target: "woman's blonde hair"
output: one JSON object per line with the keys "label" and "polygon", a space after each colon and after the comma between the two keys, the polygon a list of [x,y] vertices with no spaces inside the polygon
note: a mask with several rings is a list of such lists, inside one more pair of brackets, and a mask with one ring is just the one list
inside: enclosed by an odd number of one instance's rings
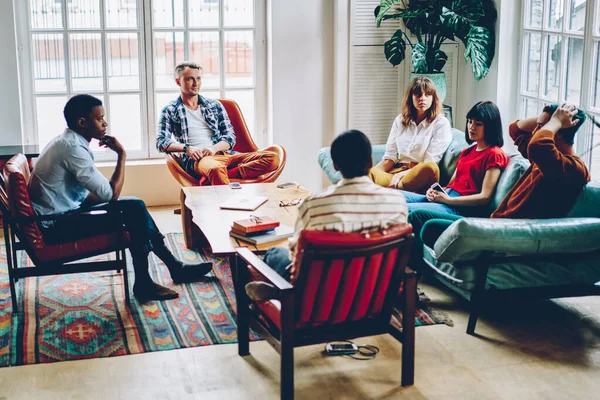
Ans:
{"label": "woman's blonde hair", "polygon": [[424,92],[424,93],[433,97],[431,107],[426,112],[426,120],[431,123],[443,110],[443,106],[434,83],[430,78],[424,77],[417,77],[410,84],[405,93],[402,105],[402,125],[407,126],[412,121],[417,121],[417,111],[413,103],[412,97],[414,93],[419,96]]}

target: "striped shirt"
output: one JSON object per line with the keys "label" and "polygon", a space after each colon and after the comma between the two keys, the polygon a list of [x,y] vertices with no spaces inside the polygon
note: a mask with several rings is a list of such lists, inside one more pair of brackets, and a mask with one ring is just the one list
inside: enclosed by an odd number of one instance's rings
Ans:
{"label": "striped shirt", "polygon": [[295,231],[289,242],[293,260],[295,248],[302,230],[320,230],[346,232],[361,232],[384,228],[407,221],[407,206],[404,196],[399,191],[379,186],[372,182],[368,175],[355,178],[342,180],[319,194],[309,196],[299,205],[298,216],[295,226]]}

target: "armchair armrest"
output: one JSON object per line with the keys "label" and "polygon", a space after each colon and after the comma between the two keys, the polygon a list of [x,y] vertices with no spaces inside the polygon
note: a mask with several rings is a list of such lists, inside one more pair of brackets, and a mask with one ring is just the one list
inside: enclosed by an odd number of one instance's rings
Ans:
{"label": "armchair armrest", "polygon": [[434,246],[434,250],[438,261],[445,262],[466,261],[477,257],[483,252],[490,252],[495,255],[517,256],[519,255],[585,253],[600,250],[600,218],[566,218],[529,220],[525,219],[506,219],[464,218],[455,222],[439,237]]}
{"label": "armchair armrest", "polygon": [[109,213],[112,214],[116,211],[108,210],[90,210],[88,211],[77,212],[58,214],[37,215],[29,216],[16,216],[18,217],[6,216],[5,218],[8,222],[13,223],[26,223],[31,222],[52,221],[56,221],[63,220],[71,218],[75,216],[84,215],[104,215]]}
{"label": "armchair armrest", "polygon": [[[293,289],[293,286],[259,258],[247,248],[242,247],[240,248],[236,248],[236,252],[239,258],[264,277],[266,281],[276,287],[281,291],[285,291]],[[245,285],[248,282],[240,282]]]}

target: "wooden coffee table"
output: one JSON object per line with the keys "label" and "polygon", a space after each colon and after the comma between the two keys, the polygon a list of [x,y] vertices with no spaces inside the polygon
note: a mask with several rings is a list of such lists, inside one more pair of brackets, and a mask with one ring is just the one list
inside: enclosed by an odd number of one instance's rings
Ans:
{"label": "wooden coffee table", "polygon": [[[287,246],[287,239],[256,245],[230,237],[229,233],[233,220],[246,219],[251,215],[268,216],[284,224],[294,227],[297,215],[297,206],[280,207],[278,203],[282,200],[304,199],[309,195],[309,191],[299,186],[283,189],[276,188],[277,183],[259,183],[257,184],[243,184],[241,189],[231,189],[228,185],[189,187],[181,187],[181,198],[182,222],[186,246],[191,249],[197,249],[209,245],[213,254],[220,257],[229,256],[232,262],[232,268],[234,260],[230,257],[235,255],[235,247],[247,247],[253,251],[261,253],[272,247],[281,246]],[[254,211],[224,210],[219,208],[220,204],[233,197],[242,196],[257,196],[255,195],[266,196],[269,200]]]}

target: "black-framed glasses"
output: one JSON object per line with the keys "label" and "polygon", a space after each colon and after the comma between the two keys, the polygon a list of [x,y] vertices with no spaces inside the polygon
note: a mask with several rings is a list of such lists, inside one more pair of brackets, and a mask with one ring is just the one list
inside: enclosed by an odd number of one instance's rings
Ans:
{"label": "black-framed glasses", "polygon": [[263,222],[262,218],[258,217],[260,216],[251,215],[250,214],[249,219],[256,224],[259,224]]}
{"label": "black-framed glasses", "polygon": [[301,199],[297,198],[290,200],[285,199],[280,201],[279,204],[280,207],[296,206],[297,205],[301,202]]}

